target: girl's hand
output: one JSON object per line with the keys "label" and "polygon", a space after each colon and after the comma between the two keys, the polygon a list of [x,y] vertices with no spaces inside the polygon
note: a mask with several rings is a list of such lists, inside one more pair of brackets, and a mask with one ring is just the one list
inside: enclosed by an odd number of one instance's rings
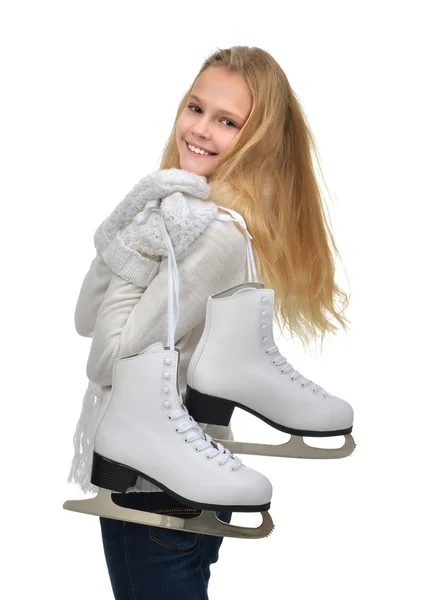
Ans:
{"label": "girl's hand", "polygon": [[168,256],[168,251],[163,239],[160,223],[162,219],[171,241],[176,258],[185,252],[188,248],[215,219],[218,213],[217,207],[214,203],[193,198],[179,192],[174,192],[162,200],[158,208],[151,206],[152,212],[142,215],[138,214],[136,219],[115,234],[113,239],[102,253],[102,257],[113,272],[127,281],[146,288],[158,272],[162,258]]}
{"label": "girl's hand", "polygon": [[203,232],[216,217],[218,213],[217,207],[213,202],[203,201],[179,192],[174,192],[162,200],[154,211],[147,214],[138,214],[130,224],[116,234],[116,239],[121,241],[126,246],[142,255],[160,259],[168,256],[168,251],[163,239],[160,223],[162,219],[172,244],[176,257],[180,256]]}
{"label": "girl's hand", "polygon": [[101,255],[113,240],[116,234],[132,222],[133,218],[144,209],[148,202],[161,200],[176,192],[197,199],[207,198],[210,192],[210,187],[205,177],[197,175],[181,169],[172,168],[155,171],[142,178],[97,229],[94,236],[94,242],[97,252]]}

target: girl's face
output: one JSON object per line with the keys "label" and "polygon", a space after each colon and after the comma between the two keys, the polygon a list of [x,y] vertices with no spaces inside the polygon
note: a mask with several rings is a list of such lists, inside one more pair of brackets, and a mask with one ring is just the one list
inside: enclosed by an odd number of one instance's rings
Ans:
{"label": "girl's face", "polygon": [[[186,106],[177,123],[176,134],[176,139],[179,151],[181,168],[208,178],[215,169],[218,156],[227,149],[244,125],[251,111],[252,105],[252,97],[245,79],[242,74],[232,72],[223,67],[209,67],[198,77],[188,98]],[[209,155],[194,152],[189,148],[187,142],[194,147],[209,151]]]}

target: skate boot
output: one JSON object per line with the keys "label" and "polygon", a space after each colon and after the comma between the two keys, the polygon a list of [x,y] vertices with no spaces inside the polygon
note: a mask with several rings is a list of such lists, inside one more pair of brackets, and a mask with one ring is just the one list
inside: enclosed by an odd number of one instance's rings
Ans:
{"label": "skate boot", "polygon": [[[276,429],[291,434],[291,438],[287,443],[279,445],[253,444],[221,440],[224,446],[237,453],[304,458],[340,458],[350,455],[356,446],[351,435],[353,423],[353,409],[346,401],[334,396],[302,375],[280,354],[273,337],[274,292],[258,283],[245,283],[210,297],[207,306],[205,329],[190,362],[187,374],[187,389],[185,403],[190,413],[197,422],[227,426],[236,406],[256,416]],[[345,436],[345,444],[340,449],[326,449],[313,447],[306,444],[301,436],[318,437],[338,436]]]}
{"label": "skate boot", "polygon": [[[117,359],[114,366],[113,383],[105,411],[100,418],[95,435],[91,483],[99,488],[98,496],[88,500],[69,501],[64,504],[65,509],[111,518],[212,535],[242,538],[260,538],[268,536],[273,531],[273,523],[268,511],[271,502],[272,488],[270,481],[260,473],[247,467],[224,446],[214,442],[188,413],[178,388],[180,351],[174,346],[174,334],[177,324],[179,303],[178,274],[172,246],[161,218],[160,225],[168,250],[169,291],[168,316],[168,349],[160,341],[134,355]],[[179,501],[203,512],[197,517],[184,519],[121,507],[112,502],[111,492],[124,492],[135,485],[138,476],[145,478]],[[259,527],[241,527],[222,522],[214,512],[224,510],[235,512],[262,512],[263,521]]]}
{"label": "skate boot", "polygon": [[[180,354],[178,349],[171,351],[158,342],[137,355],[116,360],[111,397],[95,436],[91,483],[100,488],[101,500],[78,501],[79,506],[84,502],[93,503],[95,514],[111,518],[142,522],[142,516],[150,515],[154,525],[163,526],[162,519],[173,525],[181,521],[179,529],[214,535],[238,537],[263,537],[271,533],[272,525],[268,512],[273,488],[267,478],[246,466],[221,445],[217,445],[210,436],[206,435],[184,407],[177,386]],[[182,503],[204,511],[200,517],[184,520],[123,508],[113,503],[107,491],[124,492],[135,485],[138,476],[142,476]],[[263,516],[263,525],[259,528],[238,527],[221,522],[212,511],[223,510],[235,512],[267,512]]]}

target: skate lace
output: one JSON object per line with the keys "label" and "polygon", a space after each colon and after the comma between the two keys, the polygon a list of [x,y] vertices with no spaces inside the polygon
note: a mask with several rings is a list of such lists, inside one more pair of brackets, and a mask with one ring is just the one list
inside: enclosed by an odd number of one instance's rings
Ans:
{"label": "skate lace", "polygon": [[[223,467],[229,460],[231,470],[236,470],[243,466],[243,462],[220,443],[213,440],[211,436],[205,433],[189,413],[183,402],[182,393],[178,392],[180,409],[171,412],[167,417],[171,420],[182,420],[175,429],[178,434],[187,433],[184,442],[189,443],[195,442],[194,451],[199,452],[206,450],[206,459],[210,460],[218,456],[218,465]],[[175,343],[174,339],[179,313],[179,276],[173,246],[169,235],[166,229],[159,207],[152,203],[148,202],[146,207],[139,215],[139,222],[154,212],[160,215],[159,222],[164,242],[168,252],[168,343],[171,351],[175,350]],[[234,219],[228,215],[218,215],[220,220],[243,220],[239,214],[231,211],[237,217]],[[256,263],[250,263],[255,267]]]}
{"label": "skate lace", "polygon": [[221,208],[229,213],[228,215],[221,213],[217,215],[216,219],[222,221],[226,221],[231,220],[238,223],[242,228],[247,236],[246,240],[247,244],[247,258],[248,280],[251,281],[258,282],[256,268],[255,259],[253,253],[251,242],[253,236],[248,232],[245,220],[241,215],[232,209],[221,207],[217,205],[219,209]]}
{"label": "skate lace", "polygon": [[283,374],[291,373],[290,378],[291,381],[296,381],[300,378],[303,378],[300,384],[303,388],[311,384],[313,385],[312,390],[314,394],[321,392],[324,398],[328,395],[327,391],[323,388],[311,380],[303,376],[300,372],[295,369],[292,364],[288,362],[286,358],[280,354],[278,347],[276,345],[265,350],[266,354],[271,355],[277,353],[281,355],[271,361],[274,366],[286,365],[279,371]]}
{"label": "skate lace", "polygon": [[[285,365],[281,371],[282,374],[286,374],[292,371],[294,372],[290,376],[291,381],[297,381],[301,376],[302,380],[300,385],[304,388],[311,384],[312,384],[312,391],[315,395],[322,391],[323,398],[327,397],[328,393],[325,389],[311,380],[305,377],[298,371],[294,368],[292,364],[288,362],[286,358],[280,354],[278,347],[276,345],[267,349],[266,352],[268,355],[279,354],[279,356],[272,361],[275,366]],[[247,231],[246,222],[240,214],[231,209],[223,207],[222,208],[231,214],[230,215],[219,214],[217,218],[219,220],[228,220],[230,219],[239,223],[247,235],[247,251],[248,277],[250,281],[258,282],[256,270],[255,261],[253,254],[251,242],[252,238],[251,234]]]}
{"label": "skate lace", "polygon": [[186,417],[187,421],[180,423],[176,429],[176,433],[185,433],[189,431],[183,442],[187,443],[196,442],[194,449],[195,452],[201,452],[207,449],[206,456],[208,460],[218,456],[218,463],[221,467],[231,460],[231,468],[236,470],[242,465],[242,461],[236,457],[220,443],[213,440],[211,436],[203,432],[199,425],[189,413],[185,406],[182,405],[180,410],[174,411],[169,415],[170,419],[178,419]]}

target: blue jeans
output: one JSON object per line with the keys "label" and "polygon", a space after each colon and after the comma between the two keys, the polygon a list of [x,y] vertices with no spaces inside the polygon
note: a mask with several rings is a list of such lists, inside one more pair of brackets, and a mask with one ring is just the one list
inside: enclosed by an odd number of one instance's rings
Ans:
{"label": "blue jeans", "polygon": [[[218,552],[224,537],[199,534],[100,517],[101,528],[104,551],[115,600],[205,600],[209,599],[207,591],[210,574],[210,565],[218,561]],[[184,505],[163,492],[132,492],[125,494],[112,494],[112,498],[115,503],[122,506],[185,518],[196,516],[202,512]],[[230,522],[232,512],[217,512],[218,517],[225,522]]]}

